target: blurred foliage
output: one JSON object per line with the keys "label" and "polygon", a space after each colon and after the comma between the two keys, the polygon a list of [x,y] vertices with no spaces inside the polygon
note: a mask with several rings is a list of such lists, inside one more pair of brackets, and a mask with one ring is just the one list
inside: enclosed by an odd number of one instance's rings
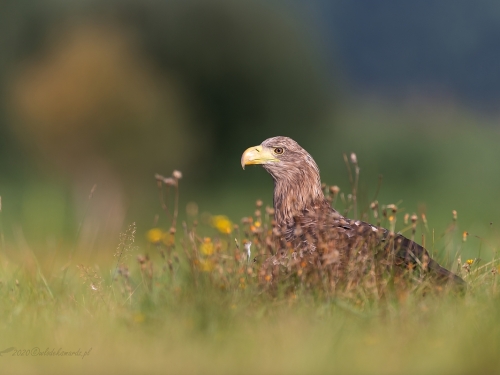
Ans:
{"label": "blurred foliage", "polygon": [[274,133],[302,134],[301,125],[318,126],[331,100],[318,52],[309,42],[308,32],[295,15],[284,7],[263,2],[199,1],[80,1],[69,3],[46,0],[33,6],[28,2],[7,2],[2,5],[0,33],[4,47],[0,60],[0,78],[3,83],[0,133],[2,142],[14,145],[3,150],[0,171],[4,179],[0,182],[5,203],[21,206],[9,192],[25,185],[28,196],[31,184],[65,184],[74,198],[73,206],[77,218],[83,217],[87,209],[87,197],[93,185],[98,185],[83,232],[101,231],[102,236],[116,237],[128,209],[136,213],[156,203],[153,174],[178,168],[185,171],[189,182],[217,188],[234,176],[238,158],[234,158],[251,138],[254,142],[267,136],[271,127]]}
{"label": "blurred foliage", "polygon": [[[66,6],[48,0],[43,13],[20,3],[13,3],[10,15],[17,11],[21,19],[30,19],[29,27],[5,26],[4,35],[9,35],[5,72],[13,91],[13,105],[21,115],[19,127],[29,127],[23,138],[34,137],[37,144],[44,141],[53,153],[54,147],[61,148],[59,155],[90,153],[106,157],[131,173],[139,165],[153,171],[151,164],[163,157],[162,165],[184,167],[190,159],[197,158],[196,173],[223,175],[214,164],[239,151],[249,133],[259,139],[266,135],[271,125],[278,134],[286,130],[293,134],[306,122],[314,127],[330,102],[319,63],[296,19],[280,8],[261,2],[236,3],[228,1],[152,1],[82,2]],[[140,141],[149,144],[146,148],[151,154],[139,157],[134,150],[145,150]]]}
{"label": "blurred foliage", "polygon": [[[0,6],[0,79],[2,88],[0,106],[0,193],[7,238],[19,227],[34,239],[80,238],[81,245],[90,249],[113,244],[125,221],[137,221],[141,233],[156,224],[155,215],[160,209],[153,174],[168,174],[175,168],[183,171],[181,203],[198,202],[200,211],[227,215],[234,219],[250,208],[257,197],[271,203],[272,182],[265,172],[255,167],[242,172],[238,162],[243,149],[279,134],[293,137],[317,159],[324,181],[349,191],[342,152],[357,152],[362,169],[360,198],[366,207],[377,191],[379,175],[384,175],[378,199],[390,204],[400,201],[407,212],[426,212],[432,225],[441,230],[455,208],[462,226],[481,235],[494,234],[499,215],[492,204],[499,188],[497,120],[468,110],[432,93],[387,100],[382,95],[348,98],[345,85],[353,74],[364,78],[352,61],[357,56],[367,64],[372,61],[363,54],[373,50],[381,54],[376,61],[384,61],[382,47],[400,52],[391,38],[404,38],[389,23],[403,21],[389,15],[399,13],[412,18],[411,5],[400,4],[389,13],[386,2],[361,9],[352,4],[311,2],[309,7],[293,2],[172,1],[66,1],[46,0],[35,3],[28,1],[4,1]],[[369,48],[362,37],[375,29],[385,36]],[[401,70],[411,65],[404,53],[401,60],[387,59],[386,69],[397,63]],[[367,22],[366,27],[353,30],[357,13]],[[404,32],[426,27],[415,21]],[[418,47],[418,40],[407,39],[408,47]],[[342,71],[331,67],[332,61],[339,61]],[[462,14],[465,8],[459,7],[452,14]],[[408,81],[400,74],[401,84]]]}

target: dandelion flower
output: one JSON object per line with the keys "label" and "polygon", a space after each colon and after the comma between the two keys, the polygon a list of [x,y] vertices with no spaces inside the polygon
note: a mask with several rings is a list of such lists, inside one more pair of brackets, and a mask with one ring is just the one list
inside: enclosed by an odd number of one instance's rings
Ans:
{"label": "dandelion flower", "polygon": [[200,270],[204,272],[211,272],[214,268],[214,264],[212,260],[208,259],[199,259],[197,263]]}
{"label": "dandelion flower", "polygon": [[157,228],[153,228],[148,231],[146,236],[148,241],[154,244],[157,244],[161,242],[163,235],[163,233],[161,229]]}
{"label": "dandelion flower", "polygon": [[214,252],[214,245],[212,242],[211,238],[207,237],[205,237],[203,242],[200,247],[200,251],[205,255],[209,256],[213,254]]}
{"label": "dandelion flower", "polygon": [[224,234],[229,234],[232,232],[233,226],[232,222],[225,216],[223,215],[217,215],[212,217],[212,226],[216,228],[218,231]]}

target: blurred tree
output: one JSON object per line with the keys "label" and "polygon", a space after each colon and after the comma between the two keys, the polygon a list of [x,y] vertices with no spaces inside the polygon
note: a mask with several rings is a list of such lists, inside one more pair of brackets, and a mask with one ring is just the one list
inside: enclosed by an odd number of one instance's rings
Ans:
{"label": "blurred tree", "polygon": [[[282,7],[261,2],[204,1],[198,0],[182,1],[138,0],[94,2],[82,1],[67,3],[45,0],[32,7],[26,1],[9,2],[2,16],[2,40],[6,49],[0,64],[4,85],[3,101],[5,122],[42,168],[47,171],[58,170],[70,178],[75,189],[80,216],[85,209],[88,192],[94,183],[98,184],[97,204],[87,221],[94,229],[104,231],[114,237],[129,204],[128,197],[136,197],[154,189],[153,173],[180,168],[194,181],[224,183],[238,167],[239,155],[251,138],[255,141],[280,133],[294,136],[309,134],[325,113],[330,100],[318,57],[309,43],[306,29]],[[156,194],[146,194],[156,203]]]}
{"label": "blurred tree", "polygon": [[190,109],[200,127],[207,129],[211,145],[206,152],[207,162],[202,166],[213,177],[228,173],[228,168],[218,168],[228,157],[235,158],[248,143],[250,136],[256,141],[277,134],[285,134],[304,137],[321,121],[331,100],[328,93],[328,87],[319,57],[304,26],[283,7],[277,7],[276,3],[219,1],[178,1],[162,2],[151,0],[144,2],[129,2],[123,8],[126,25],[135,27],[145,50],[154,57],[163,68],[176,70],[186,88],[191,101]]}

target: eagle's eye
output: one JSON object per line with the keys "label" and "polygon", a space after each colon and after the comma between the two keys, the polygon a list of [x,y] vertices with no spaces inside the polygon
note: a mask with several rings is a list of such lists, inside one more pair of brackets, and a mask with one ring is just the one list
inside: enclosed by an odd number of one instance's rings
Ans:
{"label": "eagle's eye", "polygon": [[284,149],[280,147],[276,147],[275,149],[274,147],[274,153],[278,155],[280,155],[284,153]]}

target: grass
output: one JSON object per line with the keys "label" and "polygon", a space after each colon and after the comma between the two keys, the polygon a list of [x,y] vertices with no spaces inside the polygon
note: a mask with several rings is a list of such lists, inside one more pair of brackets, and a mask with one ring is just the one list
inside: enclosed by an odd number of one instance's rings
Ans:
{"label": "grass", "polygon": [[[193,205],[185,222],[179,223],[178,211],[179,173],[167,178],[157,176],[164,214],[170,225],[148,231],[149,247],[136,247],[136,226],[132,223],[117,240],[118,246],[114,252],[108,251],[93,264],[82,264],[77,252],[64,259],[56,253],[42,258],[21,241],[3,246],[1,257],[0,351],[15,347],[1,355],[0,362],[11,373],[217,373],[262,373],[417,374],[440,373],[491,373],[500,371],[497,350],[500,343],[500,301],[496,258],[467,262],[454,260],[467,238],[457,231],[453,218],[444,234],[438,235],[428,228],[424,217],[398,212],[393,206],[379,204],[375,210],[358,206],[357,215],[424,240],[429,249],[434,249],[439,260],[454,259],[450,264],[470,285],[464,296],[446,290],[429,290],[418,274],[411,273],[407,289],[391,289],[387,282],[382,296],[374,292],[367,279],[363,279],[354,287],[331,288],[322,277],[304,278],[299,265],[278,272],[261,261],[273,247],[268,244],[272,210],[257,200],[255,211],[235,225],[223,216],[203,217]],[[325,186],[337,208],[353,215],[356,198]],[[494,246],[482,241],[477,254],[497,254]],[[49,355],[58,351],[77,352],[75,356]],[[353,191],[359,177],[353,168]],[[173,198],[164,194],[168,188]],[[247,257],[248,243],[252,253]],[[385,282],[392,277],[386,273]]]}

